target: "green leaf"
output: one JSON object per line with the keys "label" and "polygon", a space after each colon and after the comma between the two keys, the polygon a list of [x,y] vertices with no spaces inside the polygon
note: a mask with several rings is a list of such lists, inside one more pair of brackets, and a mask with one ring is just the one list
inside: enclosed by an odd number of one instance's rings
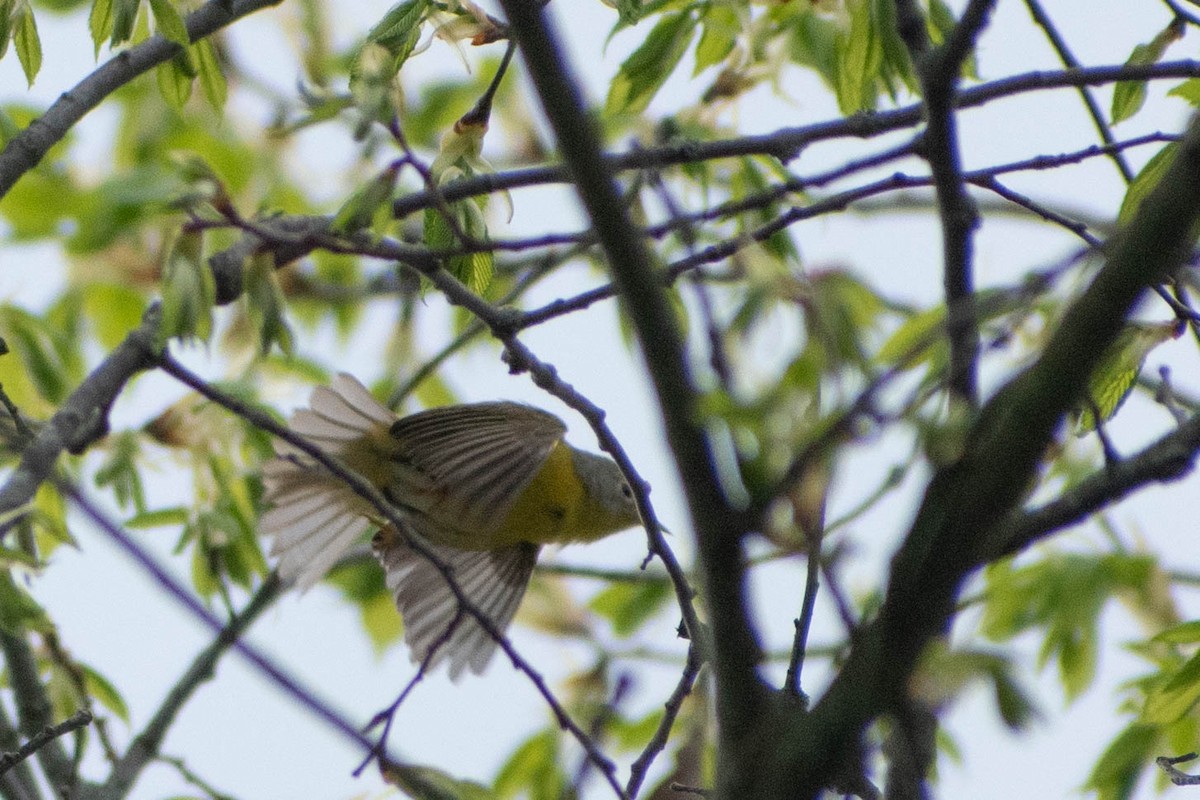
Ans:
{"label": "green leaf", "polygon": [[670,588],[666,581],[616,583],[599,592],[589,603],[589,607],[609,620],[618,636],[626,637],[636,631],[641,625],[660,611],[670,594]]}
{"label": "green leaf", "polygon": [[196,539],[192,549],[191,572],[191,579],[193,587],[199,596],[203,598],[208,598],[220,591],[222,587],[217,570],[217,560],[215,555],[206,544],[206,536],[202,533],[208,526],[207,521],[200,517],[185,530],[184,537]]}
{"label": "green leaf", "polygon": [[1183,333],[1183,324],[1177,321],[1159,324],[1132,323],[1126,326],[1102,357],[1089,381],[1087,399],[1074,413],[1076,434],[1081,436],[1095,429],[1097,423],[1093,413],[1093,405],[1099,413],[1101,423],[1114,415],[1131,391],[1149,352],[1162,343]]}
{"label": "green leaf", "polygon": [[929,358],[931,351],[945,338],[938,335],[946,316],[944,307],[937,306],[909,317],[885,342],[876,355],[876,360],[882,364],[900,366],[906,369],[915,367]]}
{"label": "green leaf", "polygon": [[841,113],[850,114],[875,107],[875,81],[878,76],[883,57],[883,46],[875,16],[875,6],[873,0],[846,0],[850,16],[850,28],[841,38],[835,89]]}
{"label": "green leaf", "polygon": [[[880,39],[881,57],[878,73],[879,77],[892,99],[896,99],[898,92],[897,81],[913,93],[919,92],[919,81],[916,75],[908,49],[899,34],[895,13],[896,0],[871,0],[874,4],[873,13]],[[927,27],[934,28],[937,0],[931,0],[929,13],[927,17]],[[931,39],[936,37],[931,32]]]}
{"label": "green leaf", "polygon": [[112,0],[112,11],[110,47],[114,47],[128,41],[132,36],[141,0]]}
{"label": "green leaf", "polygon": [[185,106],[191,95],[194,79],[199,72],[186,49],[165,62],[158,65],[155,70],[157,81],[161,96],[172,109],[179,112]]}
{"label": "green leaf", "polygon": [[26,4],[19,12],[13,28],[12,40],[28,84],[32,86],[33,82],[41,67],[42,61],[42,52],[40,39],[32,9]]}
{"label": "green leaf", "polygon": [[1166,173],[1174,159],[1178,146],[1174,141],[1166,145],[1148,161],[1129,185],[1119,211],[1117,221],[1119,227],[1128,224],[1136,214],[1142,201],[1159,182]]}
{"label": "green leaf", "polygon": [[424,765],[417,765],[390,763],[383,770],[385,779],[402,790],[406,795],[414,800],[495,800],[496,796],[490,789],[474,781],[458,779],[442,770]]}
{"label": "green leaf", "polygon": [[94,669],[86,665],[79,664],[79,667],[83,674],[85,691],[95,700],[125,722],[129,722],[129,712],[128,707],[120,693],[110,681]]}
{"label": "green leaf", "polygon": [[1200,106],[1200,78],[1192,78],[1184,81],[1171,89],[1167,92],[1168,96],[1180,97],[1193,106]]}
{"label": "green leaf", "polygon": [[130,332],[138,327],[146,306],[146,301],[140,292],[123,285],[112,283],[92,283],[81,288],[83,307],[88,317],[97,342],[107,349],[115,348]]}
{"label": "green leaf", "polygon": [[13,33],[14,11],[16,0],[0,0],[0,59],[6,54]]}
{"label": "green leaf", "polygon": [[[363,115],[364,126],[373,121],[388,122],[399,110],[400,97],[395,90],[394,81],[400,69],[418,43],[422,24],[431,6],[430,0],[408,0],[392,7],[378,24],[371,29],[362,45],[352,56],[350,66],[350,90],[356,104]],[[361,126],[355,135],[358,139],[365,134],[365,127]]]}
{"label": "green leaf", "polygon": [[[1137,45],[1125,63],[1126,67],[1152,64],[1159,61],[1170,44],[1183,36],[1186,23],[1182,17],[1175,17],[1167,27],[1152,39],[1149,43]],[[1145,81],[1122,81],[1117,83],[1114,89],[1111,113],[1112,124],[1116,124],[1131,117],[1140,110],[1145,101],[1146,93]]]}
{"label": "green leaf", "polygon": [[1176,625],[1161,632],[1153,637],[1152,641],[1174,644],[1192,644],[1200,642],[1200,620],[1194,620]]}
{"label": "green leaf", "polygon": [[223,110],[227,99],[228,91],[227,83],[214,49],[211,39],[206,38],[197,42],[193,47],[201,87],[210,106],[220,114]]}
{"label": "green leaf", "polygon": [[170,0],[149,0],[151,11],[154,19],[156,32],[165,38],[187,48],[191,41],[183,18]]}
{"label": "green leaf", "polygon": [[394,600],[386,585],[383,572],[373,558],[365,558],[354,562],[339,566],[330,573],[327,580],[339,589],[348,600],[359,608],[360,618],[377,654],[381,653],[389,646],[399,641],[403,631],[403,622],[396,608]]}
{"label": "green leaf", "polygon": [[32,510],[31,519],[39,535],[37,541],[37,552],[42,559],[48,556],[62,543],[77,544],[69,531],[66,502],[62,495],[52,483],[45,483],[37,490]]}
{"label": "green leaf", "polygon": [[0,631],[14,636],[18,636],[29,630],[48,632],[53,630],[53,623],[39,604],[23,589],[14,580],[10,570],[3,570],[0,574]]}
{"label": "green leaf", "polygon": [[[16,357],[15,362],[42,398],[56,405],[62,402],[70,389],[79,367],[79,356],[68,332],[54,327],[44,320],[17,308],[3,306],[0,310],[0,329],[8,346]],[[13,397],[18,402],[23,402],[19,397]],[[7,380],[4,385],[11,390]]]}
{"label": "green leaf", "polygon": [[546,729],[534,735],[520,745],[501,768],[494,782],[494,792],[500,800],[523,796],[533,800],[559,800],[563,795],[563,790],[567,787],[566,778],[560,766],[558,739],[556,729]]}
{"label": "green leaf", "polygon": [[110,455],[95,473],[94,482],[99,487],[111,487],[119,507],[123,509],[132,505],[138,515],[146,511],[144,491],[138,465],[140,453],[137,433],[127,431],[112,437],[109,442]]}
{"label": "green leaf", "polygon": [[719,64],[732,52],[742,28],[737,10],[732,5],[722,4],[713,4],[708,7],[702,18],[702,33],[695,52],[695,65],[693,74],[698,75],[706,68]]}
{"label": "green leaf", "polygon": [[1084,789],[1097,791],[1098,800],[1124,800],[1131,796],[1138,777],[1152,762],[1160,743],[1159,731],[1153,726],[1141,724],[1132,724],[1116,737],[1098,760],[1085,785]]}
{"label": "green leaf", "polygon": [[177,506],[178,507],[139,512],[125,522],[125,526],[132,529],[148,529],[162,527],[179,527],[187,523],[189,513],[185,507]]}
{"label": "green leaf", "polygon": [[431,5],[430,0],[407,0],[392,7],[376,25],[367,33],[366,41],[384,46],[395,59],[392,74],[396,74],[419,40],[421,24]]}
{"label": "green leaf", "polygon": [[635,114],[644,111],[655,95],[669,77],[691,43],[697,24],[689,10],[672,14],[664,14],[640,46],[621,65],[611,84],[606,104],[606,112],[614,114],[630,113]]}
{"label": "green leaf", "polygon": [[1140,717],[1143,722],[1153,725],[1167,725],[1181,718],[1193,708],[1200,699],[1200,652],[1192,656],[1165,684],[1152,690],[1147,697]]}
{"label": "green leaf", "polygon": [[102,45],[113,33],[114,17],[114,0],[94,0],[89,16],[89,29],[94,45],[94,57],[98,58],[99,52]]}
{"label": "green leaf", "polygon": [[1105,605],[1120,591],[1140,596],[1149,589],[1155,565],[1148,556],[1117,554],[1100,556],[1052,553],[1038,561],[1018,568],[1008,562],[994,565],[987,570],[987,600],[981,627],[985,635],[996,640],[1007,640],[1030,628],[1042,628],[1044,636],[1038,659],[1040,666],[1057,658],[1061,680],[1068,699],[1076,697],[1090,685],[1094,677],[1098,644],[1098,618]]}
{"label": "green leaf", "polygon": [[259,350],[262,355],[269,353],[274,345],[278,345],[282,354],[290,356],[294,350],[294,338],[285,316],[285,300],[276,279],[274,260],[268,252],[250,257],[243,270],[244,295],[251,321],[259,332]]}
{"label": "green leaf", "polygon": [[345,202],[334,217],[330,227],[335,233],[350,234],[370,227],[376,228],[391,221],[391,205],[400,165],[392,164],[366,184],[360,188]]}
{"label": "green leaf", "polygon": [[207,342],[212,330],[212,311],[215,300],[215,285],[213,276],[203,256],[203,238],[199,232],[186,231],[177,238],[168,255],[163,271],[161,322],[158,333],[158,346],[163,347],[168,339],[178,337],[186,341],[196,339]]}

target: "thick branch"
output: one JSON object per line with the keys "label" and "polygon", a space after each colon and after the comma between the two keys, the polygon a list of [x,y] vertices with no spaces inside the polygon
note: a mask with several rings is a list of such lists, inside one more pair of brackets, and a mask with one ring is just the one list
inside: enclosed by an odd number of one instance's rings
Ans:
{"label": "thick branch", "polygon": [[[927,116],[924,152],[933,176],[943,235],[943,275],[945,304],[962,312],[948,329],[950,352],[948,386],[951,393],[972,406],[977,404],[977,363],[979,347],[978,321],[974,312],[973,232],[979,221],[978,212],[967,190],[963,173],[955,113],[955,99],[961,69],[994,4],[994,0],[972,0],[961,20],[944,45],[925,57],[927,42],[910,32],[905,40],[920,74]],[[898,0],[898,18],[920,16],[912,0]],[[902,31],[917,28],[924,35],[925,26],[902,25]]]}
{"label": "thick branch", "polygon": [[32,500],[38,488],[50,475],[58,458],[65,449],[76,454],[107,433],[109,409],[128,381],[139,372],[154,365],[158,313],[152,308],[146,315],[141,326],[132,332],[77,388],[23,450],[19,465],[0,490],[0,517],[9,514]]}
{"label": "thick branch", "polygon": [[1200,212],[1200,119],[1194,121],[1165,177],[1144,201],[1132,224],[1112,242],[1108,263],[1082,297],[1067,312],[1040,359],[996,394],[984,409],[967,440],[963,460],[940,471],[931,482],[908,537],[893,560],[887,595],[879,615],[855,644],[841,672],[810,715],[789,718],[785,729],[771,739],[788,743],[772,753],[775,762],[762,769],[767,785],[761,797],[809,797],[817,794],[826,778],[824,764],[837,763],[869,722],[901,701],[906,683],[927,642],[941,630],[954,611],[954,601],[962,582],[983,560],[1003,551],[1011,536],[1003,524],[1022,499],[1057,427],[1082,394],[1102,352],[1114,341],[1132,308],[1148,287],[1165,279],[1185,259]]}
{"label": "thick branch", "polygon": [[594,227],[639,338],[656,388],[668,439],[682,479],[698,541],[703,581],[712,617],[712,653],[716,675],[718,720],[724,744],[736,743],[752,731],[767,694],[755,671],[762,655],[745,603],[744,558],[741,539],[746,530],[745,519],[727,503],[716,473],[714,453],[697,417],[696,396],[677,322],[654,268],[654,263],[624,207],[607,164],[603,161],[599,136],[568,65],[540,5],[519,0],[503,0],[504,7],[564,159]]}
{"label": "thick branch", "polygon": [[1056,499],[1030,511],[1018,513],[1004,523],[990,539],[994,550],[983,555],[986,562],[1019,552],[1040,539],[1081,521],[1101,509],[1114,504],[1150,483],[1176,481],[1191,472],[1200,447],[1200,416],[1195,416],[1136,455],[1107,465]]}

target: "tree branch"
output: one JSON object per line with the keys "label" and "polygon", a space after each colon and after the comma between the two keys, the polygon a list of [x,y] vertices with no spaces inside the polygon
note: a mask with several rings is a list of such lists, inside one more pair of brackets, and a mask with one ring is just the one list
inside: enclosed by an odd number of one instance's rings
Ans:
{"label": "tree branch", "polygon": [[133,376],[154,365],[158,314],[156,307],[151,307],[144,316],[141,326],[132,332],[78,387],[67,399],[46,425],[42,426],[22,452],[19,464],[0,490],[0,517],[6,516],[30,502],[41,484],[50,477],[58,457],[66,450],[77,455],[108,432],[108,412],[118,395]]}
{"label": "tree branch", "polygon": [[927,118],[923,154],[931,167],[943,233],[943,269],[945,304],[962,312],[948,328],[950,347],[948,386],[950,393],[973,407],[978,403],[976,374],[979,348],[978,320],[974,311],[973,232],[979,222],[978,212],[967,190],[962,167],[955,114],[955,98],[961,69],[996,0],[972,0],[944,45],[927,55],[928,44],[923,18],[919,26],[904,20],[921,15],[913,0],[897,0],[901,31],[907,33],[905,39],[921,80]]}
{"label": "tree branch", "polygon": [[[36,779],[28,763],[21,762],[0,778],[0,796],[7,800],[40,800],[41,796]],[[4,707],[0,704],[0,748],[10,752],[20,748],[20,739]]]}
{"label": "tree branch", "polygon": [[57,738],[82,728],[91,723],[93,719],[92,713],[86,709],[82,709],[57,725],[48,726],[33,736],[17,750],[0,754],[0,775],[5,775],[22,762]]}
{"label": "tree branch", "polygon": [[176,682],[145,728],[133,740],[123,757],[114,765],[105,783],[86,794],[87,800],[115,800],[126,797],[144,768],[159,757],[161,744],[169,729],[183,708],[202,684],[212,679],[217,663],[279,595],[281,587],[277,575],[273,573],[263,583],[240,613],[226,624],[211,643],[194,658],[190,666]]}
{"label": "tree branch", "polygon": [[1057,498],[1036,509],[1017,513],[1002,525],[991,539],[993,550],[983,554],[983,559],[988,562],[1020,552],[1044,537],[1082,521],[1092,514],[1123,499],[1133,492],[1153,482],[1167,482],[1180,479],[1192,471],[1200,445],[1200,415],[1193,417],[1136,455],[1108,464]]}
{"label": "tree branch", "polygon": [[[502,0],[510,27],[517,41],[576,188],[595,229],[638,336],[657,391],[668,440],[685,490],[698,542],[703,582],[712,618],[713,637],[710,643],[717,688],[717,711],[724,754],[752,733],[768,695],[756,672],[762,653],[745,602],[745,569],[741,538],[746,532],[746,520],[727,503],[715,470],[716,457],[697,417],[696,396],[676,318],[670,308],[651,257],[628,216],[609,169],[601,157],[600,139],[573,75],[540,5],[522,0]],[[699,630],[688,631],[695,640],[702,635]]]}
{"label": "tree branch", "polygon": [[[36,166],[53,145],[57,144],[80,119],[118,89],[140,75],[173,57],[182,48],[159,34],[140,44],[118,53],[54,102],[45,113],[7,143],[0,155],[0,197],[5,196],[21,176]],[[278,4],[282,0],[211,0],[188,16],[186,21],[189,34],[193,42],[203,38],[247,15],[266,7]]]}
{"label": "tree branch", "polygon": [[[1024,0],[1034,22],[1042,28],[1064,67],[1075,70],[1081,66],[1039,0]],[[1112,131],[1105,118],[1104,113],[1090,90],[1087,86],[1079,86],[1079,94],[1104,145],[1111,145],[1114,140]],[[1134,175],[1122,153],[1118,151],[1110,153],[1110,157],[1116,166],[1123,180],[1127,183],[1131,182]]]}
{"label": "tree branch", "polygon": [[954,601],[963,580],[986,559],[1002,551],[1007,539],[1003,522],[1022,499],[1057,426],[1082,395],[1101,354],[1114,341],[1131,309],[1148,287],[1163,280],[1185,260],[1200,211],[1200,118],[1193,122],[1164,178],[1143,202],[1133,222],[1111,242],[1109,261],[1080,299],[1070,307],[1037,362],[1005,386],[987,404],[967,438],[962,460],[940,470],[931,481],[911,530],[892,562],[887,594],[878,616],[863,632],[827,693],[807,716],[790,717],[772,741],[786,743],[770,754],[772,762],[762,769],[765,797],[814,797],[827,778],[823,765],[839,763],[868,723],[903,699],[906,682],[926,644],[942,629],[954,611]]}
{"label": "tree branch", "polygon": [[[810,144],[842,138],[868,139],[920,124],[924,105],[914,104],[896,109],[856,115],[804,126],[781,128],[773,132],[705,142],[687,141],[615,154],[602,153],[600,157],[605,167],[612,172],[652,169],[748,156],[772,156],[785,163],[794,159]],[[1036,71],[1015,75],[963,89],[953,96],[953,107],[960,110],[983,106],[995,100],[1028,92],[1101,85],[1124,81],[1200,78],[1200,61],[1181,60],[1142,65],[1112,65],[1077,68],[1050,72]],[[479,175],[441,185],[437,194],[446,202],[526,187],[570,182],[572,176],[565,166],[545,165],[523,169]],[[400,218],[436,205],[436,195],[428,191],[417,191],[396,199],[393,204],[393,215]]]}
{"label": "tree branch", "polygon": [[[40,676],[35,656],[25,636],[0,632],[0,645],[7,667],[8,680],[16,699],[20,731],[31,740],[38,737],[54,723],[50,700]],[[38,762],[55,794],[60,797],[69,797],[75,792],[78,776],[74,762],[55,738],[51,737],[36,749]]]}

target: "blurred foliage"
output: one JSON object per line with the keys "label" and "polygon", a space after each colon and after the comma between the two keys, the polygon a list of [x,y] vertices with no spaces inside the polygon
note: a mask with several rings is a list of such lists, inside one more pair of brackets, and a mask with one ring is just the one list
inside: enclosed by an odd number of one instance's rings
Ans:
{"label": "blurred foliage", "polygon": [[[399,408],[455,403],[459,390],[438,368],[446,360],[496,352],[462,308],[445,314],[428,280],[406,266],[362,253],[385,243],[425,249],[468,288],[490,301],[529,311],[546,301],[530,290],[564,277],[604,285],[603,262],[587,232],[547,219],[544,247],[504,239],[517,198],[502,191],[408,206],[406,199],[556,161],[515,60],[486,116],[473,113],[501,67],[504,28],[469,1],[412,0],[396,3],[345,42],[332,20],[339,5],[305,0],[271,18],[295,61],[282,91],[238,28],[190,43],[185,20],[196,4],[164,0],[0,0],[0,55],[15,59],[29,84],[46,64],[38,21],[76,25],[78,45],[102,62],[158,34],[179,47],[172,57],[104,99],[108,136],[100,144],[69,132],[0,199],[0,220],[11,263],[40,271],[39,248],[52,248],[65,268],[36,278],[51,296],[37,305],[11,296],[0,302],[1,465],[10,470],[21,445],[157,304],[161,349],[207,356],[225,376],[219,389],[268,411],[343,369],[342,355],[362,349],[378,361],[373,390]],[[829,570],[853,558],[890,494],[961,458],[973,411],[945,398],[947,308],[886,287],[889,264],[811,263],[791,226],[810,205],[848,186],[829,177],[808,181],[791,159],[746,154],[620,173],[631,216],[647,229],[660,268],[725,247],[726,256],[677,275],[667,294],[695,357],[691,369],[704,394],[697,412],[712,432],[728,497],[770,517],[756,568],[809,552],[813,532],[824,530]],[[1020,732],[1040,718],[1023,685],[1030,672],[1051,666],[1067,702],[1091,689],[1106,646],[1104,616],[1119,602],[1145,633],[1126,645],[1147,667],[1121,691],[1123,721],[1086,781],[1100,798],[1127,798],[1158,754],[1192,749],[1200,727],[1200,625],[1175,608],[1176,579],[1156,553],[1128,548],[1111,521],[1101,520],[1066,545],[1051,543],[989,567],[978,584],[976,642],[931,649],[911,683],[914,694],[940,711],[982,685],[1001,724]],[[738,135],[738,108],[770,99],[795,117],[797,74],[815,76],[849,118],[919,101],[920,79],[897,29],[895,0],[611,0],[610,29],[590,32],[598,44],[620,45],[595,117],[613,148],[689,147]],[[84,459],[59,466],[104,492],[135,534],[174,550],[199,597],[231,614],[271,569],[255,529],[262,505],[261,464],[273,453],[268,435],[195,394],[147,389],[135,381],[130,390],[153,418],[112,429]],[[646,747],[665,719],[661,699],[625,701],[642,668],[662,662],[678,673],[685,644],[659,636],[679,621],[668,581],[633,571],[607,579],[582,601],[577,580],[539,572],[518,617],[529,630],[571,642],[583,655],[556,691],[569,712],[611,753],[634,756]],[[58,720],[82,706],[99,706],[127,725],[133,714],[120,693],[129,676],[106,677],[68,654],[28,583],[75,534],[63,495],[49,483],[6,526],[16,532],[0,548],[0,632],[37,642],[38,669]],[[1035,499],[1069,488],[1102,468],[1094,433],[1134,404],[1150,405],[1138,380],[1190,318],[1132,321],[1095,372],[1068,435],[1049,453]],[[549,718],[515,745],[488,787],[425,765],[392,765],[385,778],[412,797],[561,798],[578,793],[577,750]],[[1028,256],[1027,278],[981,289],[974,298],[989,382],[1031,362],[1079,286]],[[676,718],[651,797],[669,797],[671,784],[711,786],[716,755],[705,673]],[[357,615],[377,654],[400,642],[404,628],[379,570],[363,548],[327,578]],[[296,263],[281,264],[260,247],[235,266],[238,300],[226,303],[208,260],[277,222],[322,215],[331,223]],[[1169,142],[1142,163],[1112,218],[1127,225],[1171,163],[1178,146]],[[1129,66],[1163,62],[1188,27],[1181,15],[1128,45]],[[885,438],[910,456],[885,477],[862,478],[844,466]],[[1113,86],[1108,121],[1130,127],[1150,101],[1145,81],[1122,81]],[[0,108],[0,144],[31,130],[47,108],[12,99]],[[922,1],[930,44],[944,43],[957,24],[951,4]],[[1200,108],[1200,77],[1173,83],[1167,101]],[[861,503],[833,524],[824,520],[826,501],[836,491]],[[886,161],[845,170],[865,182],[900,167]],[[850,598],[853,613],[869,616],[879,604],[879,589]],[[425,69],[430,51],[457,54],[455,71]],[[1019,637],[1039,642],[1033,665],[1020,660]],[[183,478],[183,496],[163,491],[161,473]],[[796,607],[760,609],[791,621],[803,591],[795,585]],[[964,82],[979,79],[973,56],[962,67]],[[835,663],[849,636],[823,650]],[[941,752],[952,758],[957,745],[943,734]]]}

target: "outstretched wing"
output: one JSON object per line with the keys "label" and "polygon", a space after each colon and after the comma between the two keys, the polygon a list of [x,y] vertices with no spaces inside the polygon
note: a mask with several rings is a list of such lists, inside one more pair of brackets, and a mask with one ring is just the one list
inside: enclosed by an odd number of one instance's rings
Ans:
{"label": "outstretched wing", "polygon": [[[273,539],[271,553],[279,557],[280,575],[305,589],[316,583],[364,531],[371,507],[348,486],[299,449],[285,442],[276,442],[276,458],[264,466],[265,501],[272,507],[260,519],[260,530]],[[313,391],[308,408],[296,411],[289,423],[291,430],[329,455],[343,460],[351,449],[382,435],[397,417],[373,397],[365,387],[349,374],[338,374],[330,387],[318,387]]]}
{"label": "outstretched wing", "polygon": [[[432,409],[403,418],[392,425],[394,473],[389,492],[396,502],[422,512],[433,526],[472,533],[494,529],[505,517],[522,490],[528,485],[565,433],[565,424],[554,415],[528,406],[509,402],[490,402]],[[429,538],[447,540],[431,531],[423,531]]]}
{"label": "outstretched wing", "polygon": [[[374,538],[372,546],[386,573],[386,581],[404,621],[406,641],[413,661],[428,671],[448,659],[450,677],[455,681],[467,667],[477,674],[484,670],[498,646],[496,640],[478,620],[463,608],[442,571],[429,560],[411,548],[393,529],[386,528]],[[488,618],[497,633],[503,634],[513,618],[527,587],[539,550],[538,546],[526,543],[504,549],[487,551],[467,551],[440,545],[429,545],[434,554],[450,569],[454,581],[471,604]]]}

